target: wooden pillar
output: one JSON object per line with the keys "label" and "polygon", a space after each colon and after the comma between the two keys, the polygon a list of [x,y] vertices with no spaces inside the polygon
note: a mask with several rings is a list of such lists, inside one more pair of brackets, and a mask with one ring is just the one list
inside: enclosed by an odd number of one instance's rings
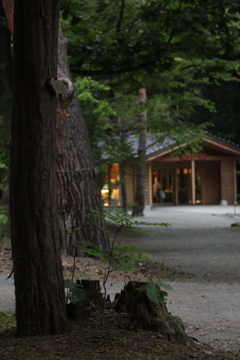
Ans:
{"label": "wooden pillar", "polygon": [[152,206],[153,204],[153,199],[152,184],[152,167],[153,166],[149,165],[149,174],[148,172],[149,178],[149,182],[148,186],[149,190],[149,205]]}
{"label": "wooden pillar", "polygon": [[174,185],[175,190],[174,199],[175,205],[178,205],[179,204],[178,191],[178,184],[177,173],[177,169],[173,169],[175,170],[174,173],[174,177],[175,187]]}
{"label": "wooden pillar", "polygon": [[196,205],[196,199],[195,182],[195,162],[193,159],[191,162],[191,182],[192,198],[192,204]]}
{"label": "wooden pillar", "polygon": [[237,171],[236,164],[236,160],[234,160],[233,163],[233,172],[234,176],[233,174],[234,188],[234,204],[238,203],[237,202],[237,174],[236,169]]}
{"label": "wooden pillar", "polygon": [[147,132],[146,127],[147,117],[147,113],[145,110],[145,106],[144,104],[146,100],[146,88],[140,88],[138,94],[139,111],[141,112],[139,115],[139,121],[143,130],[140,130],[138,146],[138,161],[136,165],[136,185],[134,197],[134,201],[135,205],[133,206],[132,215],[137,215],[143,212],[146,201],[144,198],[145,188],[144,179],[145,181],[146,147],[146,142]]}

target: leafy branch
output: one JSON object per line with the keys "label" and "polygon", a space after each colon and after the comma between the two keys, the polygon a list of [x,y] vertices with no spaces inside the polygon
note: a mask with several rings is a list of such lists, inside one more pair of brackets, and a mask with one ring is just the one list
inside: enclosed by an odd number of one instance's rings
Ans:
{"label": "leafy branch", "polygon": [[[118,225],[118,227],[115,233],[109,254],[99,247],[90,242],[83,242],[86,248],[81,251],[87,254],[99,258],[107,262],[107,266],[106,271],[103,277],[104,301],[101,324],[103,323],[107,294],[106,284],[108,280],[110,273],[115,270],[120,270],[127,271],[132,270],[139,271],[133,264],[133,261],[142,261],[143,257],[144,251],[133,246],[116,249],[116,240],[119,233],[123,228],[134,229],[142,232],[146,232],[153,234],[151,231],[139,226],[153,226],[157,227],[159,226],[168,227],[171,225],[167,223],[150,223],[143,221],[138,221],[132,216],[122,210],[116,209],[111,209],[104,213],[94,210],[91,211],[90,217],[94,217],[98,224],[108,221],[110,221]],[[157,297],[151,284],[148,285],[146,289],[141,287],[140,291],[146,290],[148,297],[150,293],[149,299],[156,299]],[[161,301],[168,293],[160,291],[158,293],[158,297]],[[162,284],[165,285],[160,281],[154,283],[158,285]],[[170,285],[166,285],[169,290],[170,289]]]}
{"label": "leafy branch", "polygon": [[[142,262],[145,260],[144,256],[145,252],[142,250],[134,246],[125,246],[121,248],[116,247],[117,236],[123,228],[134,229],[138,231],[153,234],[150,230],[143,228],[143,226],[168,227],[171,225],[167,223],[150,223],[143,221],[138,221],[132,216],[120,209],[110,209],[103,213],[93,209],[87,217],[90,221],[93,217],[100,228],[103,223],[109,222],[114,223],[118,226],[113,238],[112,244],[109,252],[104,251],[100,247],[89,241],[81,242],[81,251],[88,255],[105,261],[107,264],[105,272],[103,276],[103,281],[104,297],[101,322],[102,325],[106,305],[107,293],[106,284],[111,273],[116,270],[127,271],[140,271],[135,265],[134,262]],[[160,286],[165,289],[170,290],[173,288],[169,285],[165,284],[162,281],[149,278],[150,282],[138,288],[139,293],[145,291],[150,301],[163,303],[165,298],[168,294],[160,289]],[[65,287],[69,290],[66,296],[67,300],[74,304],[85,299],[86,295],[82,286],[73,282],[74,269],[73,268],[72,280],[65,280]]]}

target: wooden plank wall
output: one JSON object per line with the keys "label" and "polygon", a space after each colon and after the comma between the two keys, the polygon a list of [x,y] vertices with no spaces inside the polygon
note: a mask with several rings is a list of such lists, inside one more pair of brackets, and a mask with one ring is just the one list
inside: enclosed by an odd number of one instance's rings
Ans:
{"label": "wooden plank wall", "polygon": [[202,201],[203,205],[212,204],[220,204],[221,198],[221,190],[220,165],[220,161],[207,161],[202,169]]}
{"label": "wooden plank wall", "polygon": [[144,204],[146,205],[150,205],[151,203],[150,198],[150,194],[153,192],[150,190],[150,186],[152,186],[152,184],[150,184],[149,173],[149,166],[148,162],[145,166],[145,180],[144,184],[145,188],[144,193]]}
{"label": "wooden plank wall", "polygon": [[127,200],[127,204],[133,202],[133,178],[134,170],[131,164],[129,162],[126,166],[126,177],[125,175],[126,182],[126,186]]}
{"label": "wooden plank wall", "polygon": [[222,160],[221,163],[221,199],[223,200],[227,200],[228,204],[233,204],[236,200],[236,196],[235,192],[236,188],[236,177],[235,160],[233,159],[228,159],[226,160]]}

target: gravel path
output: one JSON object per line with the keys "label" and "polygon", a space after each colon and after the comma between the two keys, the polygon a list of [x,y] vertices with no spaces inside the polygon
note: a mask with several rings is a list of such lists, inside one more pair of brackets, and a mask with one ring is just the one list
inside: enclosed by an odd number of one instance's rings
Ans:
{"label": "gravel path", "polygon": [[[168,266],[182,273],[180,280],[171,283],[174,290],[170,291],[167,303],[168,309],[172,314],[181,317],[185,324],[187,333],[201,342],[205,342],[215,347],[220,347],[236,353],[240,350],[240,299],[240,227],[230,227],[238,219],[232,214],[237,210],[232,207],[161,207],[145,212],[145,217],[136,219],[151,222],[166,222],[171,224],[171,228],[152,228],[156,236],[151,236],[144,233],[134,234],[128,242],[146,251],[154,261],[164,262]],[[14,288],[12,278],[5,281],[7,274],[0,274],[0,311],[14,310]],[[112,296],[122,288],[124,284],[120,283],[108,282],[109,292]],[[240,207],[236,212],[240,213]]]}
{"label": "gravel path", "polygon": [[9,272],[4,272],[0,274],[0,311],[3,312],[13,312],[15,307],[14,290],[14,282],[12,276],[10,279],[6,280],[7,276],[8,278]]}
{"label": "gravel path", "polygon": [[170,312],[174,315],[180,316],[185,324],[187,333],[192,336],[215,347],[222,347],[235,353],[240,350],[240,228],[230,226],[240,219],[233,215],[234,209],[229,213],[229,207],[207,207],[203,213],[204,207],[167,207],[157,208],[146,212],[144,218],[137,219],[152,222],[166,222],[171,224],[171,228],[151,228],[156,236],[138,235],[137,239],[132,239],[132,243],[146,251],[153,260],[162,262],[179,272],[183,272],[182,280],[171,283],[174,290],[169,293],[167,305]]}

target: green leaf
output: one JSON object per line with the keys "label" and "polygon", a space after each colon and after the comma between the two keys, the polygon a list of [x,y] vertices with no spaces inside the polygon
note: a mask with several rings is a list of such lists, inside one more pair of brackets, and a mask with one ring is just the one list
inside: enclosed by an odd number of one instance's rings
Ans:
{"label": "green leaf", "polygon": [[86,297],[85,291],[83,290],[82,285],[76,283],[68,279],[67,278],[64,282],[65,288],[69,289],[69,291],[66,295],[66,297],[71,303],[75,304],[85,299]]}
{"label": "green leaf", "polygon": [[85,291],[82,289],[74,289],[76,290],[72,291],[71,292],[67,294],[67,298],[71,303],[76,304],[81,301],[85,299],[86,297]]}
{"label": "green leaf", "polygon": [[159,280],[153,281],[150,277],[149,279],[151,282],[147,284],[143,285],[137,289],[140,293],[144,291],[146,291],[146,294],[151,302],[158,302],[162,303],[164,302],[164,298],[168,296],[168,293],[164,291],[163,291],[158,287],[160,286],[168,290],[173,290],[173,289],[170,285],[166,284]]}
{"label": "green leaf", "polygon": [[67,288],[71,290],[73,288],[82,288],[83,286],[72,281],[68,279],[65,279],[64,282],[65,288]]}
{"label": "green leaf", "polygon": [[146,293],[148,297],[151,302],[158,302],[163,303],[164,301],[164,297],[163,294],[165,293],[158,289],[154,283],[148,283],[150,284],[143,285],[140,287],[138,291],[141,293],[141,292],[146,291]]}
{"label": "green leaf", "polygon": [[155,281],[151,280],[153,282],[157,285],[165,289],[169,290],[173,290],[173,287],[172,289],[171,285],[163,283],[162,281],[158,280],[153,280]]}

